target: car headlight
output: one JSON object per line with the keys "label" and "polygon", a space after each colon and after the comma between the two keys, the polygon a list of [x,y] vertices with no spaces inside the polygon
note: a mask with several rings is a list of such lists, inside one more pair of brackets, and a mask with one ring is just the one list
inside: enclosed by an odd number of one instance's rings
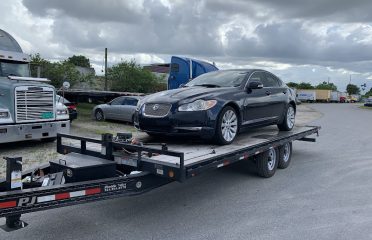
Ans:
{"label": "car headlight", "polygon": [[180,107],[179,105],[178,111],[200,111],[207,110],[213,107],[217,104],[217,101],[215,100],[203,100],[199,99],[201,100],[197,100],[191,103],[181,105]]}
{"label": "car headlight", "polygon": [[3,119],[9,118],[9,113],[7,112],[0,112],[0,118]]}

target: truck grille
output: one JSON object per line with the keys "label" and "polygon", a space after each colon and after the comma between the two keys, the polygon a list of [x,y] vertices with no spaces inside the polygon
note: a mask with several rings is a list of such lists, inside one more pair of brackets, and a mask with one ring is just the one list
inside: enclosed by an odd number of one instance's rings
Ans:
{"label": "truck grille", "polygon": [[16,118],[16,122],[26,122],[45,121],[49,121],[55,119],[54,112],[54,89],[49,87],[17,87],[15,91]]}
{"label": "truck grille", "polygon": [[144,114],[145,116],[154,117],[163,117],[167,115],[170,110],[171,106],[171,104],[164,104],[158,103],[160,104],[154,103],[146,103],[144,107]]}

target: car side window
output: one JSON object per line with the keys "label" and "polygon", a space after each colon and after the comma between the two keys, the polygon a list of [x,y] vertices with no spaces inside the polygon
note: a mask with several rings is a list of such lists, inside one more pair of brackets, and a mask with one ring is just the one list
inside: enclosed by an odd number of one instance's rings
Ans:
{"label": "car side window", "polygon": [[255,72],[250,76],[249,81],[250,82],[259,82],[263,83],[263,77],[261,72]]}
{"label": "car side window", "polygon": [[114,99],[111,103],[111,105],[121,105],[123,101],[123,98],[118,98]]}
{"label": "car side window", "polygon": [[264,87],[279,87],[279,83],[276,77],[275,78],[272,74],[268,73],[265,73],[265,78],[263,82]]}
{"label": "car side window", "polygon": [[127,98],[123,101],[123,105],[136,106],[138,101],[137,99],[131,98]]}

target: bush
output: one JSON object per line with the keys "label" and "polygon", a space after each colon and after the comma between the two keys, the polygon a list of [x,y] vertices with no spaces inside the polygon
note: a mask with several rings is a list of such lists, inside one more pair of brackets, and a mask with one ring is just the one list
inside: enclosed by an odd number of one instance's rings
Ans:
{"label": "bush", "polygon": [[136,64],[134,60],[130,61],[125,61],[118,64],[108,69],[107,76],[108,74],[108,79],[111,83],[111,90],[114,91],[136,92],[143,93],[151,93],[163,90],[167,87],[165,83],[162,83],[161,79],[149,71],[143,68]]}

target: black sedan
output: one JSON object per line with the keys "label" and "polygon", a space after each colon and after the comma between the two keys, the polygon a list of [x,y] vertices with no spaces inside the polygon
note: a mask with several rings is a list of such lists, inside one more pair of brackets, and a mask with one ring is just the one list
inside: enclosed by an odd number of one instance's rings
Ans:
{"label": "black sedan", "polygon": [[213,139],[219,144],[231,144],[240,130],[244,127],[266,126],[276,124],[280,130],[289,131],[294,127],[296,107],[294,92],[272,73],[262,70],[253,69],[251,70],[222,70],[204,74],[192,80],[181,88],[152,94],[139,101],[135,114],[135,127],[152,135],[175,135],[188,134],[197,135],[206,139]]}

